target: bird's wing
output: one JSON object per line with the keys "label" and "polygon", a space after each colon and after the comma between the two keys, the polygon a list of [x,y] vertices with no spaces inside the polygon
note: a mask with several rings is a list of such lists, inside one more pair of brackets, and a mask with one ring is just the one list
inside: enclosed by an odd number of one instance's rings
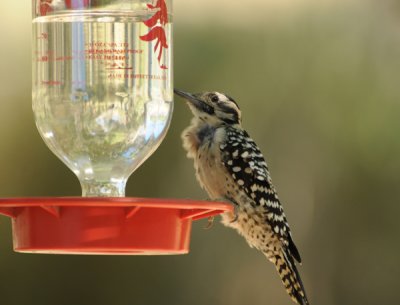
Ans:
{"label": "bird's wing", "polygon": [[266,162],[261,152],[254,141],[250,138],[246,131],[227,128],[226,141],[220,144],[220,148],[222,156],[222,161],[230,174],[237,184],[252,200],[255,206],[261,206],[265,208],[265,220],[271,227],[271,228],[281,241],[285,247],[298,262],[302,262],[300,256],[291,236],[291,232],[284,213],[283,209],[271,180]]}

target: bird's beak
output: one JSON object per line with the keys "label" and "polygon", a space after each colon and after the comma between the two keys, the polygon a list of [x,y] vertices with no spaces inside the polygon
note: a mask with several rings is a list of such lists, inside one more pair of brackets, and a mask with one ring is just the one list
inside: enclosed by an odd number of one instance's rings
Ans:
{"label": "bird's beak", "polygon": [[195,105],[200,103],[201,102],[195,95],[176,89],[174,89],[174,93],[179,96],[190,102]]}
{"label": "bird's beak", "polygon": [[179,96],[183,98],[191,104],[198,109],[202,111],[210,114],[213,113],[213,108],[208,105],[203,101],[196,96],[196,94],[193,94],[189,93],[176,89],[174,89],[174,93]]}

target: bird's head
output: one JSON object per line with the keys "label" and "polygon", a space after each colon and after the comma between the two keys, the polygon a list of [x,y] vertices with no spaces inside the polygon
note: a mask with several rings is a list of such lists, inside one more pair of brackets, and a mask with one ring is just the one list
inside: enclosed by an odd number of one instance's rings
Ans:
{"label": "bird's head", "polygon": [[241,112],[236,102],[230,96],[217,92],[207,92],[194,94],[188,93],[175,89],[174,93],[186,100],[194,116],[203,121],[213,126],[224,125],[230,125],[241,124]]}

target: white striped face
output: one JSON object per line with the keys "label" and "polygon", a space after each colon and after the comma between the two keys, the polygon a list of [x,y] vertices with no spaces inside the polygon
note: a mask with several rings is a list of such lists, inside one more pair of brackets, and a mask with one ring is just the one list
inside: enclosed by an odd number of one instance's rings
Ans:
{"label": "white striped face", "polygon": [[241,123],[241,113],[240,109],[235,101],[229,96],[219,92],[206,92],[204,93],[195,95],[198,99],[205,103],[209,107],[213,109],[212,113],[208,113],[208,119],[212,122],[222,122],[226,124],[232,125]]}

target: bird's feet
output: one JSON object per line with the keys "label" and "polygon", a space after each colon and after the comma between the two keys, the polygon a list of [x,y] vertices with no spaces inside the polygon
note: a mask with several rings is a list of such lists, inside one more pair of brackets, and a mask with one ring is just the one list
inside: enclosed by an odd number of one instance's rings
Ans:
{"label": "bird's feet", "polygon": [[234,205],[234,209],[233,211],[229,211],[222,214],[221,213],[222,221],[222,222],[225,226],[233,228],[237,228],[238,225],[239,213],[238,209],[239,210],[237,205]]}
{"label": "bird's feet", "polygon": [[212,228],[212,227],[214,223],[214,216],[211,216],[207,218],[207,223],[204,228],[205,229],[207,230]]}

